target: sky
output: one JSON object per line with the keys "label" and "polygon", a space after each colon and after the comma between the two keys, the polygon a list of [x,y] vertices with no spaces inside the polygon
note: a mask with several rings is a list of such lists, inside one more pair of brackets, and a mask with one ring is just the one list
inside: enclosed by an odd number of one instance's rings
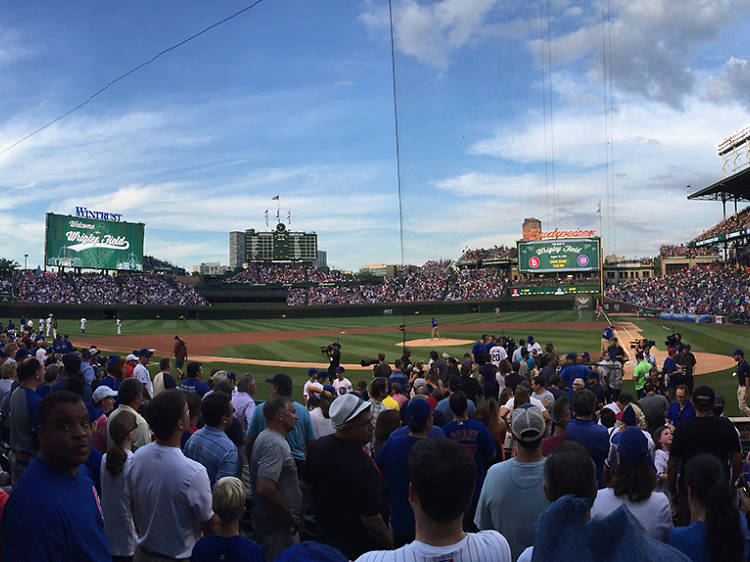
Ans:
{"label": "sky", "polygon": [[[516,244],[524,217],[540,218],[544,230],[582,228],[600,230],[600,206],[605,253],[634,257],[656,255],[661,244],[684,243],[722,219],[721,203],[688,201],[686,195],[723,177],[716,144],[750,122],[750,0],[606,0],[583,2],[564,0],[393,0],[401,187],[399,207],[388,3],[383,0],[265,0],[254,8],[165,55],[108,88],[87,105],[0,156],[0,256],[43,266],[45,213],[74,214],[76,206],[124,214],[124,220],[145,223],[145,253],[187,268],[204,261],[228,262],[229,231],[265,228],[265,209],[275,223],[275,195],[279,195],[282,220],[291,212],[291,230],[317,231],[319,249],[327,251],[329,266],[352,271],[368,263],[422,263],[427,259],[457,258],[465,248]],[[115,77],[205,27],[246,6],[251,1],[102,3],[35,1],[0,4],[0,150],[82,102]],[[403,217],[403,257],[401,246],[399,208]]]}

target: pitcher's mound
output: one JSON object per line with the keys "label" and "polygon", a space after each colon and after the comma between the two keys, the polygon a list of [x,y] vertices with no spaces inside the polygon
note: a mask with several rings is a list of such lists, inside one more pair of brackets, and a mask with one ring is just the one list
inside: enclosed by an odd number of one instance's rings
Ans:
{"label": "pitcher's mound", "polygon": [[[437,339],[432,339],[427,338],[423,339],[418,339],[406,341],[404,344],[411,347],[425,347],[448,346],[455,346],[471,344],[475,343],[474,340],[454,339],[447,338]],[[404,345],[402,342],[398,342],[396,345],[400,346]]]}

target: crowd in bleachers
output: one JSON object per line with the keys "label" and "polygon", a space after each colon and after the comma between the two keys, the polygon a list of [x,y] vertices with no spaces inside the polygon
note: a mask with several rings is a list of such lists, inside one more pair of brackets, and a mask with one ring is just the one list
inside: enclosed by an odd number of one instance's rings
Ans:
{"label": "crowd in bleachers", "polygon": [[693,247],[682,245],[662,245],[659,252],[662,257],[693,257],[718,255],[719,253],[715,246]]}
{"label": "crowd in bleachers", "polygon": [[750,301],[750,268],[731,264],[714,264],[686,268],[671,274],[639,279],[608,288],[606,293],[609,298],[625,301],[646,308],[654,308],[670,312],[679,313],[742,316],[747,315]]}
{"label": "crowd in bleachers", "polygon": [[307,276],[307,268],[302,265],[296,264],[249,264],[248,268],[226,279],[225,283],[230,284],[234,283],[249,284],[282,283],[304,283],[308,281]]}
{"label": "crowd in bleachers", "polygon": [[463,255],[458,259],[459,263],[475,263],[480,260],[485,261],[505,259],[509,259],[517,256],[517,249],[503,246],[495,246],[492,248],[482,248],[466,250]]}
{"label": "crowd in bleachers", "polygon": [[466,300],[496,298],[500,298],[504,293],[506,284],[504,276],[501,271],[490,269],[464,269],[457,272],[456,278],[448,290],[445,297],[446,300]]}
{"label": "crowd in bleachers", "polygon": [[45,274],[18,274],[13,285],[13,292],[19,301],[31,303],[78,304],[137,304],[199,306],[207,305],[206,301],[194,288],[179,282],[174,276],[153,274],[121,274],[117,277],[99,273],[71,274]]}
{"label": "crowd in bleachers", "polygon": [[698,236],[691,242],[695,242],[709,238],[733,232],[742,229],[750,227],[750,207],[747,207],[735,215],[731,216],[715,225]]}
{"label": "crowd in bleachers", "polygon": [[452,262],[448,260],[428,262],[416,271],[408,271],[406,267],[398,269],[398,275],[383,278],[381,283],[362,283],[355,287],[323,286],[304,288],[295,288],[288,291],[287,303],[291,306],[349,304],[403,302],[421,302],[445,300],[488,299],[501,297],[505,288],[505,280],[501,272],[494,270],[464,270],[456,272],[451,269]]}

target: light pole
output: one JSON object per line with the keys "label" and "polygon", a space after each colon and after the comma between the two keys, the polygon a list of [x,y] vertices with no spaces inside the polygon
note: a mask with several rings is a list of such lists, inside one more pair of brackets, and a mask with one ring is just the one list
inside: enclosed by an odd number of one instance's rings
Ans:
{"label": "light pole", "polygon": [[24,261],[25,259],[24,268],[25,273],[27,270],[27,268],[28,254],[24,254]]}

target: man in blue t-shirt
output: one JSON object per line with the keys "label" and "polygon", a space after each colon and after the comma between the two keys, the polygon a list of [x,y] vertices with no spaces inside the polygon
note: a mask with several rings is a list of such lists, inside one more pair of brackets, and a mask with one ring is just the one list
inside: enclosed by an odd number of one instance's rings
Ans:
{"label": "man in blue t-shirt", "polygon": [[577,359],[577,354],[574,352],[570,352],[566,357],[566,364],[561,370],[560,375],[567,390],[569,400],[572,400],[573,394],[573,381],[577,378],[581,378],[584,382],[589,378],[598,376],[585,365],[578,364]]}
{"label": "man in blue t-shirt", "polygon": [[74,349],[72,344],[69,340],[69,338],[68,334],[65,334],[61,343],[62,347],[62,354],[71,353],[75,350]]}
{"label": "man in blue t-shirt", "polygon": [[375,461],[387,485],[388,497],[391,508],[391,525],[394,537],[394,547],[397,548],[414,540],[415,536],[415,527],[414,514],[409,501],[409,453],[414,444],[422,439],[429,438],[429,434],[432,427],[432,415],[429,403],[421,398],[413,398],[407,406],[405,416],[409,431],[406,435],[392,435],[376,456]]}
{"label": "man in blue t-shirt", "polygon": [[570,441],[574,441],[584,446],[588,451],[596,467],[597,481],[600,489],[603,485],[603,473],[604,461],[608,454],[610,445],[608,431],[603,425],[599,425],[593,420],[593,416],[596,404],[596,397],[591,390],[585,388],[575,391],[572,402],[576,418],[570,421],[566,429],[565,438]]}
{"label": "man in blue t-shirt", "polygon": [[187,366],[187,378],[181,383],[180,390],[186,393],[193,392],[197,393],[202,397],[211,390],[210,386],[199,378],[202,376],[202,365],[197,362],[190,362]]}
{"label": "man in blue t-shirt", "polygon": [[408,394],[409,386],[409,377],[402,371],[403,367],[403,362],[401,359],[397,359],[394,364],[396,370],[389,376],[389,379],[392,384],[396,383],[400,385],[402,390],[402,394]]}
{"label": "man in blue t-shirt", "polygon": [[472,349],[472,353],[473,359],[476,362],[479,354],[488,351],[486,346],[487,344],[487,335],[482,333],[480,340],[475,343]]}
{"label": "man in blue t-shirt", "polygon": [[66,390],[47,395],[38,408],[38,434],[40,445],[40,455],[25,472],[6,503],[2,523],[4,560],[33,560],[37,562],[95,562],[111,559],[107,538],[104,532],[103,517],[99,499],[88,471],[81,467],[88,457],[92,447],[92,436],[88,412],[79,396]]}
{"label": "man in blue t-shirt", "polygon": [[465,515],[465,524],[471,525],[476,509],[476,504],[481,490],[488,465],[493,461],[496,455],[496,447],[487,427],[480,421],[468,418],[468,402],[464,391],[457,391],[450,396],[450,406],[453,413],[453,420],[442,426],[443,431],[447,437],[456,441],[466,448],[474,459],[476,468],[476,484],[473,501],[470,508]]}

